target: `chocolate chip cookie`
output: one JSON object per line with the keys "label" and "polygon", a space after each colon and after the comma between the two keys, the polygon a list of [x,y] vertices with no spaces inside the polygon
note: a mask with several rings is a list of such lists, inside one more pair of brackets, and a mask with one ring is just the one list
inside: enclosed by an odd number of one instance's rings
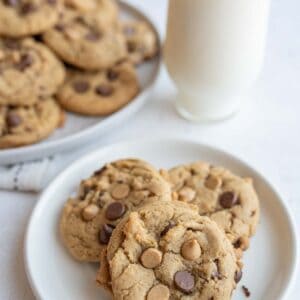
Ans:
{"label": "chocolate chip cookie", "polygon": [[132,65],[128,63],[122,63],[108,70],[95,72],[85,72],[70,70],[69,75],[65,83],[59,91],[57,96],[60,103],[66,110],[85,115],[99,115],[99,116],[111,114],[126,104],[135,97],[139,90],[139,84],[136,72]]}
{"label": "chocolate chip cookie", "polygon": [[146,205],[132,213],[117,226],[113,233],[107,249],[107,259],[110,269],[114,299],[129,299],[166,300],[170,299],[229,300],[236,285],[237,275],[239,271],[238,263],[231,244],[224,234],[215,223],[208,218],[200,215],[196,211],[192,210],[184,203],[176,201],[172,201],[164,203],[155,202]]}
{"label": "chocolate chip cookie", "polygon": [[38,101],[39,97],[47,97],[55,93],[59,86],[63,82],[65,75],[65,71],[62,64],[49,49],[42,44],[30,38],[20,39],[16,40],[7,38],[0,38],[0,105],[31,105]]}
{"label": "chocolate chip cookie", "polygon": [[64,119],[64,113],[54,99],[48,98],[49,99],[40,100],[32,106],[20,106],[16,107],[8,106],[0,106],[0,149],[23,146],[34,143],[43,139],[52,133],[55,129],[61,125]]}
{"label": "chocolate chip cookie", "polygon": [[60,232],[65,245],[74,258],[81,261],[96,262],[100,260],[101,252],[106,249],[108,243],[111,235],[115,227],[122,218],[146,202],[151,201],[171,201],[170,186],[151,165],[141,160],[129,159],[112,162],[106,165],[102,168],[95,172],[93,176],[81,182],[80,190],[77,196],[68,200],[64,207],[61,218],[60,225]]}
{"label": "chocolate chip cookie", "polygon": [[78,14],[66,9],[61,18],[54,28],[46,32],[43,36],[45,43],[58,54],[61,59],[70,64],[86,70],[96,70],[109,68],[126,57],[126,43],[124,37],[117,29],[113,29],[108,26],[101,26],[93,14]]}
{"label": "chocolate chip cookie", "polygon": [[33,35],[41,33],[49,29],[57,22],[58,18],[61,8],[61,0],[0,0],[0,35],[12,37],[19,37],[29,35]]}
{"label": "chocolate chip cookie", "polygon": [[96,17],[96,19],[100,24],[108,26],[116,26],[119,10],[116,1],[112,0],[65,0],[64,3],[67,9],[72,9],[77,11],[81,13],[93,13]]}
{"label": "chocolate chip cookie", "polygon": [[260,209],[259,208],[259,201],[250,178],[242,178],[221,167],[216,167],[204,162],[198,162],[188,165],[178,166],[166,172],[161,172],[164,176],[171,184],[174,198],[197,206],[199,214],[208,216],[220,226],[225,232],[227,236],[234,246],[237,254],[241,256],[243,251],[247,249],[249,245],[249,237],[254,234],[259,220]]}
{"label": "chocolate chip cookie", "polygon": [[122,21],[120,25],[123,33],[125,36],[127,44],[127,48],[128,54],[130,61],[134,63],[134,64],[138,64],[155,56],[159,52],[158,42],[156,34],[152,28],[147,22],[141,21]]}

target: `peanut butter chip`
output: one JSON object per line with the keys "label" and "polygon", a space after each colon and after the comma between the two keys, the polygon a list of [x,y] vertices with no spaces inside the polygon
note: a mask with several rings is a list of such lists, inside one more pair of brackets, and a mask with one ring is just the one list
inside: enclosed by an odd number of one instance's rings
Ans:
{"label": "peanut butter chip", "polygon": [[151,269],[156,267],[159,266],[162,260],[162,253],[158,250],[154,248],[148,248],[142,253],[141,258],[142,265],[147,268]]}
{"label": "peanut butter chip", "polygon": [[182,256],[186,259],[191,261],[195,260],[199,258],[201,254],[201,249],[199,244],[196,239],[192,239],[185,242],[184,243],[182,246],[181,251]]}
{"label": "peanut butter chip", "polygon": [[128,185],[124,184],[119,184],[115,186],[111,193],[112,197],[116,199],[121,199],[125,198],[129,195],[130,189]]}
{"label": "peanut butter chip", "polygon": [[187,186],[184,187],[180,190],[178,194],[179,194],[180,200],[182,200],[188,202],[192,201],[195,197],[196,195],[196,191],[191,188]]}
{"label": "peanut butter chip", "polygon": [[205,186],[209,189],[214,190],[221,186],[221,179],[212,175],[209,175],[206,180],[205,182]]}
{"label": "peanut butter chip", "polygon": [[98,206],[94,204],[91,204],[84,208],[83,212],[82,210],[82,215],[85,220],[88,221],[92,220],[97,214],[98,214],[99,210]]}
{"label": "peanut butter chip", "polygon": [[168,300],[170,295],[170,293],[169,289],[165,285],[159,284],[153,287],[152,287],[147,296],[147,300]]}

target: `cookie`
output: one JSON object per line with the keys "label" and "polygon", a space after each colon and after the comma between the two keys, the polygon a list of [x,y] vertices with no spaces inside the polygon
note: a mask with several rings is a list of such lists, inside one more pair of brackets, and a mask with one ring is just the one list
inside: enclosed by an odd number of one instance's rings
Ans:
{"label": "cookie", "polygon": [[67,9],[72,9],[81,13],[93,13],[96,17],[96,19],[100,24],[110,26],[116,26],[119,12],[118,6],[115,0],[83,0],[85,1],[79,0],[65,0],[64,3]]}
{"label": "cookie", "polygon": [[57,22],[61,8],[61,0],[0,0],[0,35],[12,37],[22,37],[22,36],[39,34],[49,29]]}
{"label": "cookie", "polygon": [[0,105],[31,105],[38,101],[39,97],[47,97],[55,93],[64,80],[65,72],[63,65],[48,48],[41,43],[37,42],[30,38],[20,39],[16,40],[14,39],[0,38]]}
{"label": "cookie", "polygon": [[113,162],[106,165],[101,169],[95,172],[93,176],[81,182],[80,190],[77,196],[68,200],[64,207],[61,218],[60,225],[60,230],[63,241],[66,247],[76,260],[80,261],[95,262],[100,260],[101,253],[107,246],[111,234],[115,227],[121,219],[129,213],[148,201],[171,201],[170,189],[169,185],[152,166],[147,163],[140,160],[127,159]]}
{"label": "cookie", "polygon": [[93,14],[76,14],[69,10],[66,10],[59,21],[54,28],[46,32],[43,36],[45,43],[56,52],[59,57],[66,62],[77,67],[88,70],[96,70],[109,68],[126,57],[126,43],[122,33],[109,27],[111,26],[101,26]]}
{"label": "cookie", "polygon": [[242,255],[242,252],[248,248],[249,244],[249,237],[254,234],[259,220],[260,211],[258,198],[253,186],[251,178],[242,178],[221,167],[216,167],[204,162],[196,162],[189,165],[178,166],[172,169],[167,172],[163,172],[165,178],[171,183],[173,192],[174,198],[197,206],[199,214],[208,216],[220,226],[225,232],[230,241],[232,242],[238,256]]}
{"label": "cookie", "polygon": [[159,46],[156,34],[152,28],[147,22],[141,21],[122,21],[120,26],[125,37],[126,38],[128,55],[131,62],[135,64],[138,64],[153,57],[157,54],[159,50]]}
{"label": "cookie", "polygon": [[231,295],[236,285],[237,277],[240,272],[237,260],[230,242],[216,224],[208,218],[200,215],[185,204],[177,201],[172,201],[164,203],[155,202],[146,205],[132,213],[117,226],[113,233],[107,249],[107,260],[109,265],[114,299],[125,299],[129,300],[142,299],[153,300],[162,299],[166,300],[171,299],[224,300],[231,299]]}
{"label": "cookie", "polygon": [[48,98],[49,99],[40,100],[32,106],[20,106],[16,107],[6,106],[0,106],[0,149],[18,147],[31,144],[41,140],[50,135],[55,129],[61,125],[64,119],[64,113],[54,99]]}
{"label": "cookie", "polygon": [[136,72],[132,65],[128,63],[122,63],[106,71],[90,72],[70,71],[66,81],[59,91],[57,97],[61,104],[66,110],[81,114],[99,116],[111,114],[119,109],[132,100],[137,94],[139,90],[139,84]]}

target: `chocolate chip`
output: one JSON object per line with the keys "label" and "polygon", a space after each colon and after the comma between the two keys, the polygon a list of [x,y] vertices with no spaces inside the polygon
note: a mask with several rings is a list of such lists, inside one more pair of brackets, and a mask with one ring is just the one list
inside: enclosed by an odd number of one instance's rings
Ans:
{"label": "chocolate chip", "polygon": [[127,49],[129,53],[131,53],[135,51],[136,51],[137,46],[136,45],[134,42],[128,41],[127,44]]}
{"label": "chocolate chip", "polygon": [[236,271],[234,278],[234,279],[236,283],[240,282],[241,279],[243,274],[241,270],[237,270],[239,271]]}
{"label": "chocolate chip", "polygon": [[18,50],[20,48],[20,44],[18,40],[8,38],[4,40],[4,46],[9,49],[14,50]]}
{"label": "chocolate chip", "polygon": [[105,85],[101,84],[103,85],[98,85],[95,89],[95,93],[101,96],[105,97],[110,96],[113,92],[114,91],[112,87],[108,85]]}
{"label": "chocolate chip", "polygon": [[80,23],[84,25],[86,25],[86,22],[83,16],[77,16],[74,18],[74,22]]}
{"label": "chocolate chip", "polygon": [[220,205],[224,208],[231,208],[237,201],[237,195],[235,193],[228,191],[230,192],[224,192],[224,193],[220,195],[219,201]]}
{"label": "chocolate chip", "polygon": [[48,4],[52,5],[56,5],[57,1],[58,0],[47,0]]}
{"label": "chocolate chip", "polygon": [[178,289],[184,293],[190,293],[193,289],[195,285],[195,281],[194,277],[190,272],[186,271],[179,271],[175,273],[174,279],[175,285]]}
{"label": "chocolate chip", "polygon": [[170,221],[168,225],[164,228],[160,235],[161,237],[165,235],[171,228],[175,227],[175,223],[174,221]]}
{"label": "chocolate chip", "polygon": [[107,166],[105,165],[104,167],[100,168],[100,169],[95,171],[94,174],[95,176],[99,176],[100,175],[106,170],[107,170]]}
{"label": "chocolate chip", "polygon": [[72,85],[74,90],[78,93],[84,93],[88,91],[90,87],[90,85],[88,81],[85,81],[81,80],[79,81],[74,81]]}
{"label": "chocolate chip", "polygon": [[91,41],[97,41],[101,38],[101,34],[99,32],[91,31],[85,35],[85,39]]}
{"label": "chocolate chip", "polygon": [[246,286],[242,286],[242,289],[244,293],[247,298],[251,296],[251,294],[249,290]]}
{"label": "chocolate chip", "polygon": [[101,229],[99,233],[99,242],[102,244],[108,244],[110,238],[115,227],[113,225],[109,224],[104,224]]}
{"label": "chocolate chip", "polygon": [[19,1],[17,0],[4,0],[4,3],[5,5],[14,7],[14,6],[18,5]]}
{"label": "chocolate chip", "polygon": [[107,207],[105,215],[108,220],[114,220],[118,219],[123,216],[126,210],[125,206],[120,202],[113,202]]}
{"label": "chocolate chip", "polygon": [[58,31],[64,32],[63,31],[65,30],[65,26],[62,24],[57,24],[53,27]]}
{"label": "chocolate chip", "polygon": [[21,117],[17,114],[13,112],[9,112],[6,117],[6,121],[8,126],[11,127],[15,127],[21,124],[22,122],[22,121]]}
{"label": "chocolate chip", "polygon": [[31,55],[27,54],[23,54],[20,59],[20,62],[16,64],[16,67],[18,70],[23,72],[26,68],[30,67],[33,63],[33,59]]}
{"label": "chocolate chip", "polygon": [[211,275],[211,278],[214,279],[221,279],[223,278],[221,272],[220,274],[219,259],[215,259],[214,262],[216,266],[216,270],[213,271]]}
{"label": "chocolate chip", "polygon": [[42,44],[43,40],[42,36],[43,35],[39,34],[34,37],[36,41],[41,42]]}
{"label": "chocolate chip", "polygon": [[190,172],[192,176],[194,176],[198,174],[197,170],[193,169],[191,169]]}
{"label": "chocolate chip", "polygon": [[20,13],[21,15],[25,15],[35,12],[37,9],[36,5],[32,4],[34,3],[26,2],[28,3],[24,3],[21,7]]}
{"label": "chocolate chip", "polygon": [[119,75],[119,73],[117,71],[113,70],[108,70],[106,76],[107,74],[107,79],[111,81],[113,81],[117,79],[118,79]]}
{"label": "chocolate chip", "polygon": [[238,249],[239,247],[240,249],[241,244],[241,240],[239,239],[237,239],[233,244],[234,248]]}

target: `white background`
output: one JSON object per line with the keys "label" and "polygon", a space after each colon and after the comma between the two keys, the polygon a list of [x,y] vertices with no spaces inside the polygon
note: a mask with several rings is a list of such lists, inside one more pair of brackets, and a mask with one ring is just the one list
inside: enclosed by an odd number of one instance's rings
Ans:
{"label": "white background", "polygon": [[[227,121],[214,124],[192,124],[180,118],[176,113],[173,107],[175,91],[164,69],[150,101],[134,118],[102,139],[103,144],[134,138],[161,135],[179,135],[191,138],[195,140],[215,145],[241,157],[268,177],[270,181],[277,185],[296,218],[298,233],[300,233],[300,61],[300,0],[273,0],[265,65],[264,69],[256,85],[248,95],[248,100],[238,115]],[[0,256],[0,300],[21,300],[34,299],[29,287],[24,271],[22,251],[24,233],[30,214],[39,196],[40,195],[10,192],[0,192],[0,235],[1,239]],[[166,0],[131,1],[144,9],[157,25],[163,35],[166,17]],[[297,287],[288,299],[298,299],[299,294]],[[295,286],[300,286],[300,273]]]}

